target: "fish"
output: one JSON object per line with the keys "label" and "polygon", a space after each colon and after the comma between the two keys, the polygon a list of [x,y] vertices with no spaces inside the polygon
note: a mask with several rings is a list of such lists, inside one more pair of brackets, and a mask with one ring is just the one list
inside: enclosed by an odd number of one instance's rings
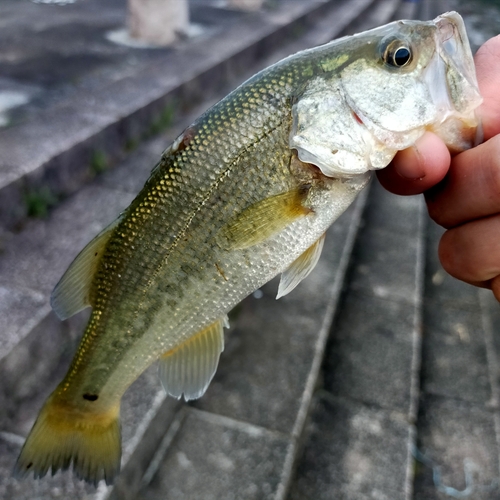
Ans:
{"label": "fish", "polygon": [[51,306],[62,321],[88,306],[93,310],[67,374],[45,402],[22,449],[14,470],[21,477],[33,471],[35,479],[71,467],[78,477],[96,485],[101,479],[110,485],[119,472],[121,456],[120,401],[127,388],[148,367],[158,361],[160,380],[168,396],[190,400],[202,397],[214,375],[223,349],[227,314],[241,300],[281,273],[278,298],[288,294],[312,271],[321,253],[326,229],[344,212],[369,181],[372,171],[386,167],[398,151],[410,147],[427,129],[437,133],[454,153],[472,147],[482,139],[475,111],[481,100],[464,23],[458,12],[448,12],[431,21],[399,21],[294,54],[254,75],[202,115],[165,150],[146,183],[131,205],[80,252],[51,293]]}

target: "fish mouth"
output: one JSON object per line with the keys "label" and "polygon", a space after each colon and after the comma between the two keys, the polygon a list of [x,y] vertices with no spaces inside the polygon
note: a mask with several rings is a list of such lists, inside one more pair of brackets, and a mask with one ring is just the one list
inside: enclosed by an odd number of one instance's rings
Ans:
{"label": "fish mouth", "polygon": [[457,12],[449,12],[439,16],[434,20],[437,30],[438,47],[442,48],[442,56],[448,64],[453,64],[455,68],[464,78],[470,86],[471,96],[477,104],[477,100],[481,98],[478,87],[473,58],[463,19]]}
{"label": "fish mouth", "polygon": [[[473,57],[462,17],[457,12],[448,12],[439,16],[432,21],[436,28],[435,36],[437,55],[427,69],[425,78],[433,100],[440,116],[440,120],[432,128],[454,152],[469,148],[479,143],[482,137],[480,124],[475,111],[482,101],[475,72]],[[445,85],[436,85],[437,81],[445,82]]]}

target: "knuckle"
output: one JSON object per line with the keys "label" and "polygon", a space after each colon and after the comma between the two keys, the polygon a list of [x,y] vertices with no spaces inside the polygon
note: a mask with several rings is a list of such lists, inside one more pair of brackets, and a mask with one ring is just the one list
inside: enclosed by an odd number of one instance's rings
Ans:
{"label": "knuckle", "polygon": [[500,200],[500,135],[492,139],[492,151],[488,151],[486,161],[484,162],[485,168],[484,167],[485,186],[493,197]]}
{"label": "knuckle", "polygon": [[447,217],[446,206],[437,198],[431,195],[426,195],[426,202],[429,215],[432,220],[443,227],[447,227]]}
{"label": "knuckle", "polygon": [[452,276],[460,280],[467,281],[481,281],[481,266],[471,258],[474,253],[469,247],[463,237],[463,227],[458,227],[445,232],[441,238],[438,249],[438,253],[441,264],[445,271]]}
{"label": "knuckle", "polygon": [[500,302],[500,275],[499,275],[492,279],[491,284],[491,288],[495,297],[498,302]]}
{"label": "knuckle", "polygon": [[443,234],[439,243],[438,250],[438,255],[442,266],[446,272],[453,276],[455,276],[454,270],[455,266],[455,260],[453,251],[455,247],[451,244],[450,246],[450,231],[448,231]]}

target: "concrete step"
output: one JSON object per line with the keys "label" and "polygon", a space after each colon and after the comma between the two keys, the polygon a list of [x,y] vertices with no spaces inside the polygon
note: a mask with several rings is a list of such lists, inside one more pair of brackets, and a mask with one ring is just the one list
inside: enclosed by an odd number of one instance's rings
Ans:
{"label": "concrete step", "polygon": [[[169,126],[175,116],[227,89],[228,84],[234,87],[246,72],[288,41],[292,41],[310,25],[332,11],[344,12],[333,26],[344,25],[375,0],[307,0],[284,0],[273,3],[273,8],[261,12],[244,14],[217,7],[204,0],[194,1],[191,8],[193,22],[204,28],[200,36],[181,41],[172,48],[149,50],[140,58],[138,49],[116,46],[105,37],[125,23],[126,0],[110,1],[103,10],[99,0],[90,0],[47,13],[47,6],[28,3],[18,10],[10,1],[4,7],[7,27],[4,45],[14,44],[13,56],[18,64],[6,67],[19,81],[22,77],[38,88],[34,104],[12,125],[0,131],[0,229],[17,231],[28,215],[41,213],[90,181],[100,172],[111,167],[145,138]],[[49,83],[38,82],[41,76],[53,73],[54,60],[59,61],[64,84],[57,80],[52,91]],[[37,35],[40,41],[36,48],[24,42]],[[24,21],[26,15],[39,21],[32,26]],[[49,103],[42,107],[35,104],[40,101]],[[77,63],[77,68],[65,68]]]}
{"label": "concrete step", "polygon": [[323,367],[324,385],[314,395],[313,411],[304,438],[304,449],[298,461],[296,474],[290,489],[289,500],[330,499],[362,500],[367,499],[410,499],[413,480],[413,461],[411,455],[415,437],[414,426],[417,411],[421,334],[421,300],[423,272],[423,201],[417,197],[405,198],[390,195],[375,183],[370,193],[353,254],[351,271],[347,281],[347,288],[330,334]]}
{"label": "concrete step", "polygon": [[415,500],[439,500],[452,497],[491,500],[500,498],[500,448],[499,359],[500,306],[489,291],[481,290],[455,280],[446,274],[437,260],[437,245],[443,230],[429,220],[427,234],[427,259],[423,314],[423,338],[420,406],[417,424],[418,433],[416,459]]}
{"label": "concrete step", "polygon": [[[167,434],[144,478],[137,499],[221,499],[238,498],[253,499],[284,498],[287,489],[297,447],[316,383],[330,324],[338,302],[364,202],[362,196],[351,209],[343,215],[328,234],[323,256],[311,277],[294,293],[276,302],[277,280],[267,284],[259,293],[245,300],[238,309],[218,371],[206,395],[194,404],[185,407],[175,437]],[[111,498],[128,498],[121,494]]]}
{"label": "concrete step", "polygon": [[[323,285],[314,280],[276,304],[273,300],[276,284],[271,283],[262,289],[263,295],[257,309],[255,297],[244,301],[233,333],[228,340],[228,358],[224,357],[207,396],[184,409],[173,434],[168,433],[145,475],[137,498],[150,500],[187,498],[194,499],[284,499],[295,490],[293,479],[296,461],[300,458],[305,426],[309,416],[331,323],[339,308],[340,291],[335,282],[347,287],[346,266],[351,251],[362,199],[357,202],[355,217],[347,213],[333,226],[332,231],[347,231],[341,227],[348,224],[353,235],[346,240],[339,265],[332,259],[336,246],[326,249],[320,262],[321,267],[312,279],[326,278]],[[406,378],[396,389],[402,399],[418,374],[417,367],[419,338],[416,331],[417,315],[416,311],[409,324],[396,320],[396,329],[402,322],[407,329],[402,333],[401,348],[394,354],[397,359],[402,352],[406,355],[399,369]],[[377,288],[378,293],[390,293],[394,295],[411,290],[409,302],[418,301],[420,296],[415,289],[415,275],[421,276],[414,263],[410,266],[408,281],[398,288],[396,269],[391,273],[394,289],[389,292],[382,286]],[[388,21],[397,6],[396,2],[378,3],[363,19],[368,23]],[[421,212],[422,204],[414,199],[396,201],[383,212],[388,215],[397,211],[402,216]],[[397,443],[403,450],[403,484],[412,483],[409,468],[410,427],[406,422],[402,441]],[[414,229],[401,223],[405,233],[397,238],[399,226],[393,229],[396,247],[400,248],[406,234]],[[392,309],[391,321],[401,309],[413,312],[415,305],[405,304]],[[414,242],[403,246],[410,253],[419,253],[420,247]],[[416,405],[408,403],[407,414],[415,414]],[[414,401],[416,393],[414,388],[408,400]],[[113,498],[130,498],[121,492]],[[315,492],[302,498],[318,498]],[[387,262],[384,270],[390,269],[394,262]],[[333,239],[339,243],[343,238],[339,235]],[[421,238],[421,230],[414,239]],[[334,282],[333,289],[326,284]],[[367,29],[366,25],[356,29]],[[410,365],[403,364],[409,359]]]}
{"label": "concrete step", "polygon": [[[78,251],[128,204],[142,185],[163,149],[202,109],[195,109],[191,116],[184,114],[177,120],[177,128],[140,146],[116,169],[106,173],[59,205],[46,220],[28,220],[22,231],[3,240],[0,261],[1,325],[0,358],[0,498],[30,499],[35,498],[103,498],[113,495],[117,498],[131,498],[139,487],[154,484],[164,448],[169,452],[169,440],[178,435],[174,431],[192,422],[203,421],[207,425],[217,419],[218,391],[230,391],[244,399],[246,392],[223,381],[224,362],[212,388],[214,403],[208,394],[198,408],[179,406],[177,402],[165,399],[157,381],[154,368],[146,372],[128,391],[123,400],[123,473],[114,490],[101,485],[97,490],[77,481],[69,472],[39,481],[16,481],[10,475],[15,459],[43,401],[63,375],[78,342],[88,313],[83,313],[65,322],[59,322],[48,306],[50,291]],[[331,241],[314,277],[303,288],[303,294],[288,297],[278,303],[289,307],[282,313],[285,323],[280,335],[285,346],[289,340],[288,330],[295,324],[304,324],[303,333],[296,338],[292,359],[298,358],[307,349],[299,344],[311,340],[311,345],[300,372],[295,362],[282,361],[282,373],[275,374],[280,383],[296,379],[295,392],[284,403],[295,404],[294,413],[282,412],[277,399],[273,405],[276,419],[286,418],[282,429],[266,428],[267,423],[258,419],[269,411],[268,423],[272,415],[265,404],[272,400],[270,392],[260,394],[260,406],[254,420],[243,418],[249,429],[263,429],[264,435],[273,434],[285,451],[278,478],[272,480],[283,499],[294,460],[297,440],[306,417],[326,335],[342,284],[363,203],[361,199],[332,230],[333,239],[342,244]],[[304,47],[325,42],[345,32],[356,17],[365,15],[366,8],[386,13],[389,6],[398,5],[395,0],[357,0],[338,4],[318,23],[313,25],[284,50],[287,54]],[[226,353],[238,349],[238,331],[246,332],[257,299],[249,298],[242,306],[241,318],[233,319],[234,331],[229,337]],[[222,401],[228,421],[239,422],[230,397],[223,396]],[[316,290],[318,309],[310,309],[311,286]],[[247,477],[262,492],[267,480]],[[258,304],[267,304],[273,285],[269,285]],[[155,462],[150,461],[166,431],[166,436]],[[280,53],[259,60],[267,65]],[[276,357],[269,356],[269,370],[276,364]],[[285,389],[279,383],[274,391],[279,396]],[[286,19],[289,13],[280,21],[273,21],[284,29]],[[261,336],[269,318],[263,314]],[[273,388],[268,379],[259,384]],[[251,370],[259,366],[256,361],[247,367]],[[307,310],[295,305],[296,300],[303,303]],[[239,366],[249,362],[236,357]],[[294,311],[292,323],[285,317]],[[259,70],[246,66],[246,72]],[[271,317],[276,322],[273,307]],[[205,101],[203,109],[211,105]]]}
{"label": "concrete step", "polygon": [[[421,378],[421,392],[417,428],[414,495],[414,500],[446,500],[450,498],[468,498],[476,500],[495,500],[500,498],[500,388],[500,357],[500,306],[489,290],[480,290],[451,278],[442,268],[437,258],[437,246],[443,230],[428,219],[426,234],[426,267],[423,303],[423,330]],[[492,4],[485,10],[483,4],[444,0],[440,3],[441,10],[456,9],[463,15],[474,52],[484,41],[498,33],[499,7]],[[435,11],[429,13],[429,17],[436,15]],[[430,4],[427,13],[434,7]]]}

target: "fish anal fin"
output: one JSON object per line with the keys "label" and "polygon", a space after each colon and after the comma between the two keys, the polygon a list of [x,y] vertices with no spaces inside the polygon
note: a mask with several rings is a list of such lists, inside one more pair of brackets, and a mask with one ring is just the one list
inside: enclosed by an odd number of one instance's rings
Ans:
{"label": "fish anal fin", "polygon": [[277,299],[278,299],[289,293],[305,278],[309,275],[316,265],[320,257],[324,245],[325,235],[323,234],[316,242],[303,253],[282,273],[278,290]]}
{"label": "fish anal fin", "polygon": [[91,305],[89,296],[91,285],[99,263],[108,242],[115,228],[121,220],[118,218],[100,233],[80,252],[66,271],[54,289],[51,295],[51,306],[61,320],[67,319],[73,315]]}
{"label": "fish anal fin", "polygon": [[186,401],[199,398],[204,394],[217,369],[220,355],[224,348],[224,340],[223,327],[228,325],[226,316],[217,320],[207,327],[192,336],[182,344],[163,354],[159,361],[159,376],[164,389],[167,394],[179,399],[183,396]]}
{"label": "fish anal fin", "polygon": [[58,470],[68,469],[71,464],[77,476],[95,485],[103,478],[107,484],[112,484],[114,477],[119,473],[121,454],[121,438],[119,416],[119,403],[101,412],[83,412],[79,409],[72,410],[68,405],[61,404],[53,394],[47,401],[41,411],[22,449],[14,469],[14,474],[18,477],[23,477],[33,471],[36,479],[46,475],[49,470],[54,474]]}
{"label": "fish anal fin", "polygon": [[296,220],[307,215],[313,211],[304,204],[311,185],[302,185],[297,188],[265,199],[251,205],[241,212],[222,229],[222,233],[231,249],[240,249],[247,248],[262,242],[282,230]]}

